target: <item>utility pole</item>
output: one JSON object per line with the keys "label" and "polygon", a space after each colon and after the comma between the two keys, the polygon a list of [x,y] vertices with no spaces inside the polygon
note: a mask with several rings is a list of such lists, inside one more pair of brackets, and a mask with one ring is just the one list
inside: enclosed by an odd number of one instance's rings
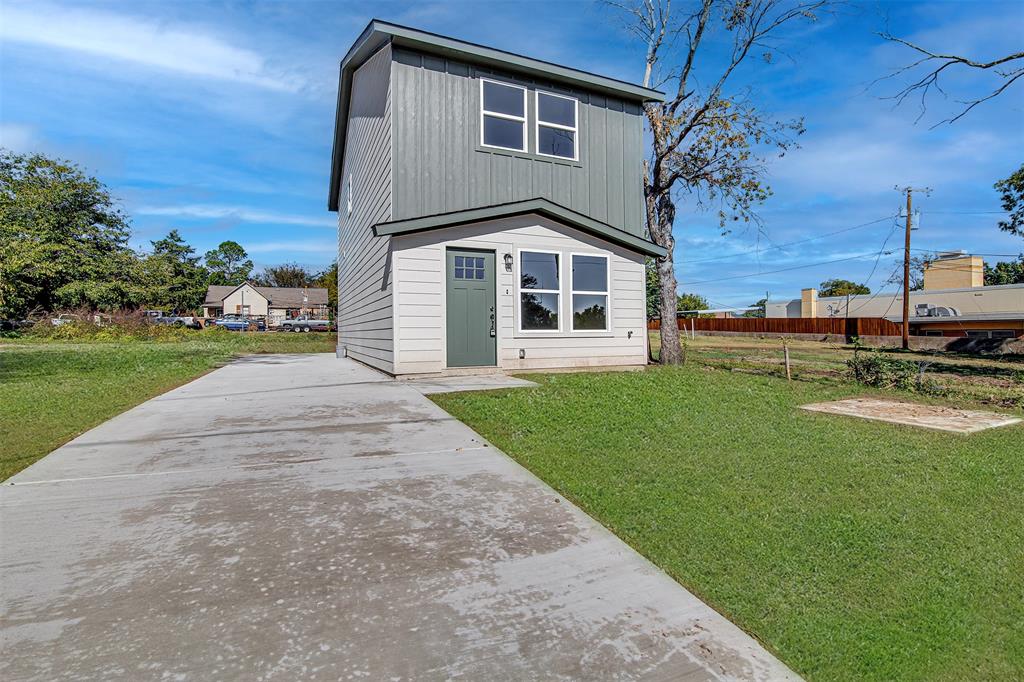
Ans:
{"label": "utility pole", "polygon": [[912,195],[913,191],[924,192],[927,196],[931,192],[930,188],[915,188],[908,186],[901,188],[897,185],[896,190],[906,194],[906,213],[904,259],[903,290],[902,335],[902,347],[905,351],[909,348],[910,278],[910,251],[912,223]]}

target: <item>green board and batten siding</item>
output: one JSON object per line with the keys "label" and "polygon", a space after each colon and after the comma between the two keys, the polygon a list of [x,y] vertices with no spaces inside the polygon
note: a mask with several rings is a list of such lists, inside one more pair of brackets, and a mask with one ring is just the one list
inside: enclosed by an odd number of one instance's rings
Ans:
{"label": "green board and batten siding", "polygon": [[[347,133],[348,137],[342,169],[339,215],[339,305],[338,324],[339,342],[351,357],[386,371],[392,371],[394,358],[393,297],[388,254],[389,238],[373,236],[372,226],[390,219],[392,203],[391,179],[392,101],[390,85],[391,51],[386,45],[354,72]],[[353,180],[351,215],[347,209],[347,184],[350,174]]]}
{"label": "green board and batten siding", "polygon": [[[498,73],[493,70],[396,46],[392,68],[393,152],[393,221],[541,197],[640,237],[643,233],[641,173],[643,147],[640,103],[558,86],[547,82]],[[479,76],[497,78],[528,87],[528,149],[534,149],[535,88],[570,95],[579,99],[579,162],[556,161],[531,154],[486,149],[480,146]]]}

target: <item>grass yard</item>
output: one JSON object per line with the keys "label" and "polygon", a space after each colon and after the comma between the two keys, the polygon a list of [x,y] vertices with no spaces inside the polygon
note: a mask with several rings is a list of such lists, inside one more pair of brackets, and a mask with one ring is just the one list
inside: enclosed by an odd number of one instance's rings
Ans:
{"label": "grass yard", "polygon": [[235,355],[272,352],[334,352],[335,334],[286,334],[282,333],[240,334],[215,332],[190,332],[186,340],[171,342],[138,341],[118,342],[95,341],[76,343],[36,339],[0,339],[0,449],[0,480],[6,479],[76,436],[141,402],[189,381],[217,366]]}
{"label": "grass yard", "polygon": [[653,368],[643,372],[530,375],[540,388],[436,395],[434,400],[503,449],[777,654],[787,664],[811,680],[1024,680],[1024,426],[1018,425],[965,436],[800,411],[801,403],[878,393],[840,382],[796,381],[728,369],[694,359],[684,368]]}

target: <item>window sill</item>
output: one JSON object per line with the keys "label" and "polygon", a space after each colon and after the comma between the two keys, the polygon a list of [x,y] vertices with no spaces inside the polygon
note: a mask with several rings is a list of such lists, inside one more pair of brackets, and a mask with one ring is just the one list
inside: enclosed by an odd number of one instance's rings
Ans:
{"label": "window sill", "polygon": [[577,168],[582,168],[582,162],[569,159],[562,159],[558,157],[548,156],[493,147],[489,147],[478,144],[475,148],[476,152],[508,157],[515,158],[519,158],[542,162],[548,162],[554,164]]}

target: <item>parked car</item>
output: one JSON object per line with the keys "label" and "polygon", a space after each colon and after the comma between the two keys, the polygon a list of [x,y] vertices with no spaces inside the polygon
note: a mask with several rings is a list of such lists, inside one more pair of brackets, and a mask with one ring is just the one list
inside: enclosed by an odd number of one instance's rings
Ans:
{"label": "parked car", "polygon": [[73,314],[63,313],[65,314],[60,314],[56,317],[50,319],[51,324],[58,327],[72,322],[81,321],[80,316]]}
{"label": "parked car", "polygon": [[330,320],[312,318],[307,315],[301,315],[293,319],[286,319],[281,322],[279,326],[279,330],[298,332],[321,331],[326,331],[330,330],[331,324]]}
{"label": "parked car", "polygon": [[184,316],[168,315],[159,310],[147,310],[143,312],[145,316],[151,323],[155,324],[183,326],[200,330],[203,326],[199,318],[192,316]]}
{"label": "parked car", "polygon": [[214,321],[214,324],[232,331],[266,331],[266,325],[262,319],[241,317],[242,316],[225,316]]}

